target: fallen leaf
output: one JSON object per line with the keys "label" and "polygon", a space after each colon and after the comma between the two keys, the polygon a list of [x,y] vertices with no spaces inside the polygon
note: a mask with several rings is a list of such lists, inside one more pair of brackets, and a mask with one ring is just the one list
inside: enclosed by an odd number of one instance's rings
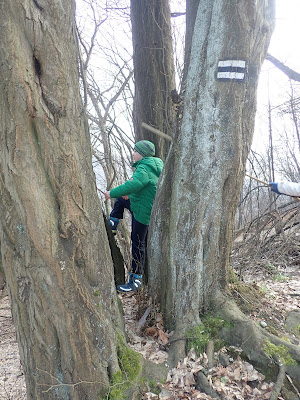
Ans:
{"label": "fallen leaf", "polygon": [[159,339],[163,345],[169,344],[168,343],[169,340],[167,335],[160,329],[158,329],[158,335]]}
{"label": "fallen leaf", "polygon": [[146,336],[150,336],[157,337],[158,335],[158,331],[157,327],[147,327],[145,330],[145,334]]}

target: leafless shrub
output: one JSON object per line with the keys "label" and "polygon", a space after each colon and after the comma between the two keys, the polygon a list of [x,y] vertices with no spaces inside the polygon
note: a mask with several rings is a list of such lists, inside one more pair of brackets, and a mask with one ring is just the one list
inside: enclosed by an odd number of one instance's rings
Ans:
{"label": "leafless shrub", "polygon": [[243,229],[237,231],[232,251],[232,264],[242,279],[246,279],[251,275],[255,275],[275,273],[278,267],[287,271],[289,267],[299,265],[300,244],[299,243],[300,232],[299,228],[300,224],[300,209],[298,201],[291,201],[280,206],[275,210],[268,211],[255,218]]}

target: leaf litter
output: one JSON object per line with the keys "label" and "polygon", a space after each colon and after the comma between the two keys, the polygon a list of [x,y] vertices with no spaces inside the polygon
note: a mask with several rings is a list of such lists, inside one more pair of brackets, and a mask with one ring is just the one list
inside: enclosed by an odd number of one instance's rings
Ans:
{"label": "leaf litter", "polygon": [[[196,399],[209,400],[216,398],[200,391],[197,382],[196,376],[199,371],[203,371],[212,387],[220,399],[231,400],[245,400],[249,399],[262,400],[270,399],[274,386],[274,382],[267,382],[265,376],[255,369],[253,365],[238,356],[234,359],[228,355],[229,365],[222,366],[219,359],[220,353],[227,354],[228,350],[225,346],[217,354],[215,351],[215,366],[209,370],[207,364],[208,360],[205,353],[197,355],[192,348],[186,358],[178,363],[177,367],[170,370],[166,382],[159,385],[161,390],[160,394],[149,392],[143,394],[143,400],[192,400]],[[137,321],[139,321],[141,302],[146,299],[141,299],[138,295],[126,296],[119,295],[122,301],[125,314],[126,330],[129,340],[129,346],[143,355],[144,358],[157,363],[167,363],[168,354],[167,349],[169,338],[173,333],[164,330],[162,315],[155,312],[150,315],[151,323],[141,332],[136,332]],[[259,323],[266,318],[266,330],[270,324],[284,334],[284,322],[288,311],[299,309],[300,282],[296,275],[280,282],[269,279],[256,283],[262,293],[262,301],[259,309],[250,312],[250,316]],[[286,400],[280,394],[277,400]],[[236,354],[243,350],[235,348]],[[295,344],[300,344],[295,337]]]}
{"label": "leaf litter", "polygon": [[[160,385],[160,394],[149,392],[143,394],[143,400],[213,400],[211,396],[198,390],[196,378],[198,372],[204,372],[211,386],[221,399],[232,400],[254,399],[259,400],[270,399],[274,384],[266,381],[265,377],[250,364],[239,357],[235,359],[229,357],[229,365],[223,367],[220,363],[220,354],[227,354],[227,349],[223,348],[215,356],[216,365],[212,369],[207,369],[207,357],[205,353],[197,356],[192,348],[185,359],[178,363],[177,367],[170,370],[166,382]],[[163,318],[159,312],[151,312],[147,320],[152,322],[140,330],[138,323],[142,314],[141,302],[145,306],[144,300],[140,298],[140,295],[124,296],[119,295],[122,301],[125,315],[125,325],[130,347],[142,354],[144,358],[156,363],[167,363],[168,354],[167,350],[169,339],[173,334],[164,329]],[[0,400],[26,400],[26,386],[19,355],[15,332],[11,316],[8,296],[4,294],[0,298]],[[265,292],[260,309],[250,313],[251,317],[259,323],[264,316],[267,326],[271,323],[276,325],[276,329],[283,330],[285,317],[289,310],[299,310],[300,280],[295,276],[283,281],[265,280],[256,284]],[[277,400],[285,400],[281,394]]]}

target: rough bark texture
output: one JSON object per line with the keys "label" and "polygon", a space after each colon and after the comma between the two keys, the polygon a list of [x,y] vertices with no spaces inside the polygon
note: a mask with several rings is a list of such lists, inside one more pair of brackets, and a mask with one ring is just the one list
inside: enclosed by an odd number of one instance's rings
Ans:
{"label": "rough bark texture", "polygon": [[0,234],[2,261],[8,283],[21,358],[26,377],[28,399],[73,399],[99,399],[99,393],[108,389],[110,375],[119,369],[116,351],[116,329],[121,325],[113,279],[113,269],[109,247],[92,171],[90,142],[79,94],[74,18],[74,0],[27,0],[7,2],[0,0],[0,131],[1,137],[0,160]]}
{"label": "rough bark texture", "polygon": [[[274,1],[263,1],[257,2],[224,0],[218,1],[209,0],[200,2],[195,23],[181,124],[178,128],[174,142],[159,184],[156,200],[153,210],[150,230],[149,261],[151,272],[149,276],[151,293],[155,294],[163,309],[168,326],[183,334],[186,327],[199,322],[199,313],[211,306],[216,289],[225,290],[235,211],[243,179],[246,160],[251,145],[256,105],[256,90],[260,68],[266,54],[273,27],[274,11]],[[218,62],[225,59],[247,61],[247,70],[245,82],[221,82],[216,79]]]}
{"label": "rough bark texture", "polygon": [[168,0],[151,0],[147,1],[131,0],[131,11],[134,63],[135,92],[134,105],[134,119],[135,135],[137,140],[146,139],[151,140],[156,146],[158,157],[165,158],[169,148],[169,143],[165,140],[141,127],[141,123],[144,122],[162,131],[171,136],[173,135],[173,129],[174,111],[172,107],[170,95],[171,90],[175,89],[174,69],[169,4]]}
{"label": "rough bark texture", "polygon": [[0,291],[4,289],[6,282],[5,275],[2,264],[2,258],[0,253]]}

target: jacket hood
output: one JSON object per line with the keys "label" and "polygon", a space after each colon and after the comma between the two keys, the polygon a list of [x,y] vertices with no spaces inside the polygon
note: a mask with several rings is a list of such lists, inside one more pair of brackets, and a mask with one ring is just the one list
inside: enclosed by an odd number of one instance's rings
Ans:
{"label": "jacket hood", "polygon": [[154,174],[158,176],[161,174],[164,164],[162,160],[160,158],[156,157],[143,157],[142,159],[138,161],[133,164],[133,167],[136,168],[140,165],[144,165],[151,169]]}

